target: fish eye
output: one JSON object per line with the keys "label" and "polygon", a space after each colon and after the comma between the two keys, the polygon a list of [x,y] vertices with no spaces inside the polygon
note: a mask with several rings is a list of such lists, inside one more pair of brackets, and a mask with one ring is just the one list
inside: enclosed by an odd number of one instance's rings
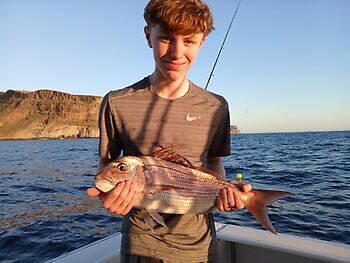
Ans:
{"label": "fish eye", "polygon": [[128,171],[128,166],[126,164],[122,163],[121,162],[118,166],[117,164],[117,169],[122,172],[124,172]]}

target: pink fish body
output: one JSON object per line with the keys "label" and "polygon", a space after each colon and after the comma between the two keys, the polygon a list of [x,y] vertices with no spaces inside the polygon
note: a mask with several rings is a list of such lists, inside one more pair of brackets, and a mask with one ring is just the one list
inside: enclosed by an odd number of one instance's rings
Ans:
{"label": "pink fish body", "polygon": [[127,156],[119,158],[112,162],[99,172],[95,179],[95,186],[103,192],[107,192],[111,190],[121,181],[132,180],[136,185],[136,190],[144,193],[144,198],[137,207],[146,209],[157,222],[163,225],[164,223],[159,213],[178,214],[199,214],[208,212],[215,207],[217,197],[221,189],[225,187],[231,187],[238,192],[245,206],[251,213],[265,228],[274,233],[276,233],[268,217],[266,206],[278,199],[290,195],[290,193],[283,191],[254,189],[247,193],[241,192],[235,183],[219,179],[210,171],[196,168],[189,163],[186,159],[167,149],[158,150],[153,156]]}

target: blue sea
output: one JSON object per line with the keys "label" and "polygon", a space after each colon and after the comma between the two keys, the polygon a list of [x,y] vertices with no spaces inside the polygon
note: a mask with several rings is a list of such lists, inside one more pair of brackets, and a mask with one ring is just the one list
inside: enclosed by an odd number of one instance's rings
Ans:
{"label": "blue sea", "polygon": [[[64,140],[34,140],[0,141],[0,205],[0,262],[43,262],[107,236],[120,230],[121,217],[112,215],[99,205],[98,201],[85,195],[86,188],[92,186],[98,158],[98,139],[66,139]],[[236,173],[243,173],[244,181],[251,183],[255,188],[287,190],[294,194],[278,201],[269,208],[270,218],[277,232],[341,243],[350,244],[350,132],[311,132],[301,133],[238,134],[232,136],[232,154],[223,161],[229,178],[233,179]],[[244,210],[236,212],[226,213],[215,213],[216,220],[225,223],[261,229],[260,225]]]}

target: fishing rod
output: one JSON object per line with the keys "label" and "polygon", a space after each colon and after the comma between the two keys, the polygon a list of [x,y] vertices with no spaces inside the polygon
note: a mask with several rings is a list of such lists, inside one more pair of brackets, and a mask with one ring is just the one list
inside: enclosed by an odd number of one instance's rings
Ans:
{"label": "fishing rod", "polygon": [[208,87],[212,76],[219,58],[222,51],[227,38],[230,31],[233,23],[237,14],[238,10],[242,0],[239,0],[239,1],[236,7],[235,11],[233,15],[230,23],[224,38],[217,56],[210,74],[206,84],[205,86],[205,90],[207,90]]}

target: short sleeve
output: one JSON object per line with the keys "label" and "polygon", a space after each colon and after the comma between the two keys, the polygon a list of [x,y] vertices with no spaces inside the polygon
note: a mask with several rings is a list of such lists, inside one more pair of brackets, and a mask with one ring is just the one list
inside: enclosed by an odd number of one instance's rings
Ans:
{"label": "short sleeve", "polygon": [[224,104],[222,113],[221,120],[219,123],[211,144],[208,154],[209,156],[220,157],[225,156],[229,156],[231,153],[230,131],[230,118],[228,105],[226,100],[224,100]]}
{"label": "short sleeve", "polygon": [[98,120],[100,134],[99,141],[99,157],[101,158],[114,159],[120,156],[122,149],[122,145],[116,123],[115,117],[112,111],[111,106],[109,100],[109,93],[103,99],[101,103],[99,115],[99,122]]}

